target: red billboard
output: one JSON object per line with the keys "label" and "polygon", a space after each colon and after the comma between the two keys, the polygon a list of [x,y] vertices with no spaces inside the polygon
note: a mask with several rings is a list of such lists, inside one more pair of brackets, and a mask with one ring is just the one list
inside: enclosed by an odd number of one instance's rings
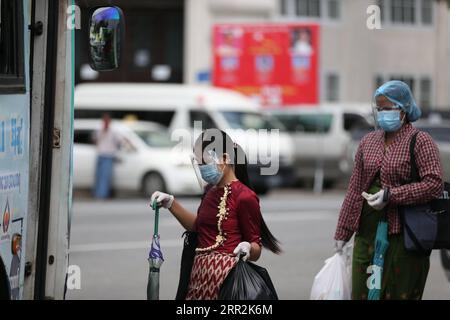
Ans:
{"label": "red billboard", "polygon": [[286,106],[298,104],[317,104],[319,100],[318,66],[319,56],[319,26],[315,24],[300,24],[221,24],[214,26],[213,39],[214,63],[212,81],[215,86],[233,89],[241,92],[255,99],[264,106]]}

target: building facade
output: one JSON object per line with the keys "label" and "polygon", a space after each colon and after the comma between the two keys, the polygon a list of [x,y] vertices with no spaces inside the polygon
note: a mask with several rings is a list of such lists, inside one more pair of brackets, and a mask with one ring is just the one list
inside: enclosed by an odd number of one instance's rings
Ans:
{"label": "building facade", "polygon": [[[185,0],[184,47],[184,82],[192,84],[199,83],[209,83],[212,70],[213,53],[212,48],[212,29],[215,24],[226,23],[277,23],[312,22],[320,24],[320,69],[319,84],[321,102],[369,102],[375,88],[385,81],[392,79],[401,79],[410,85],[418,102],[426,110],[450,110],[450,12],[447,1],[429,0],[242,0]],[[381,26],[376,25],[378,15],[380,18]]]}

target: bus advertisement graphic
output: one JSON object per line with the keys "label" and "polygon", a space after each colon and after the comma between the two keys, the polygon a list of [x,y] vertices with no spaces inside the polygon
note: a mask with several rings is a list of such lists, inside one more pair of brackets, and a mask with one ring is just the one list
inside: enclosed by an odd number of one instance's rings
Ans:
{"label": "bus advertisement graphic", "polygon": [[4,95],[0,97],[2,108],[0,123],[0,215],[0,256],[9,277],[11,299],[21,299],[23,294],[25,253],[25,249],[22,245],[26,243],[24,231],[26,228],[28,204],[29,155],[29,93],[21,95]]}

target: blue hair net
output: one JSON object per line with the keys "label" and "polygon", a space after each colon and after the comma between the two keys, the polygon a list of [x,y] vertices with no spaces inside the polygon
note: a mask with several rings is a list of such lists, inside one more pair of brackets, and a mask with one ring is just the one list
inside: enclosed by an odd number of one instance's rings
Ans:
{"label": "blue hair net", "polygon": [[406,113],[407,117],[410,122],[414,122],[420,118],[422,114],[421,109],[417,105],[411,91],[409,87],[406,83],[397,80],[393,80],[385,83],[376,90],[374,97],[375,98],[382,95],[384,96],[393,103],[397,105]]}

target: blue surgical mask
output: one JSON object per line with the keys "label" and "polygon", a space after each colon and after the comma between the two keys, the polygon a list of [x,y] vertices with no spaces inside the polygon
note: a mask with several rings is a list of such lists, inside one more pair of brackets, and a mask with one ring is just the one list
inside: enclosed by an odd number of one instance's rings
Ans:
{"label": "blue surgical mask", "polygon": [[401,128],[402,124],[400,110],[393,110],[391,111],[379,111],[377,115],[377,122],[380,127],[386,132],[392,132],[396,131]]}
{"label": "blue surgical mask", "polygon": [[218,167],[217,167],[216,163],[210,163],[212,164],[207,164],[199,166],[200,172],[201,175],[203,180],[210,184],[215,185],[219,183],[223,176],[223,172],[219,171]]}

